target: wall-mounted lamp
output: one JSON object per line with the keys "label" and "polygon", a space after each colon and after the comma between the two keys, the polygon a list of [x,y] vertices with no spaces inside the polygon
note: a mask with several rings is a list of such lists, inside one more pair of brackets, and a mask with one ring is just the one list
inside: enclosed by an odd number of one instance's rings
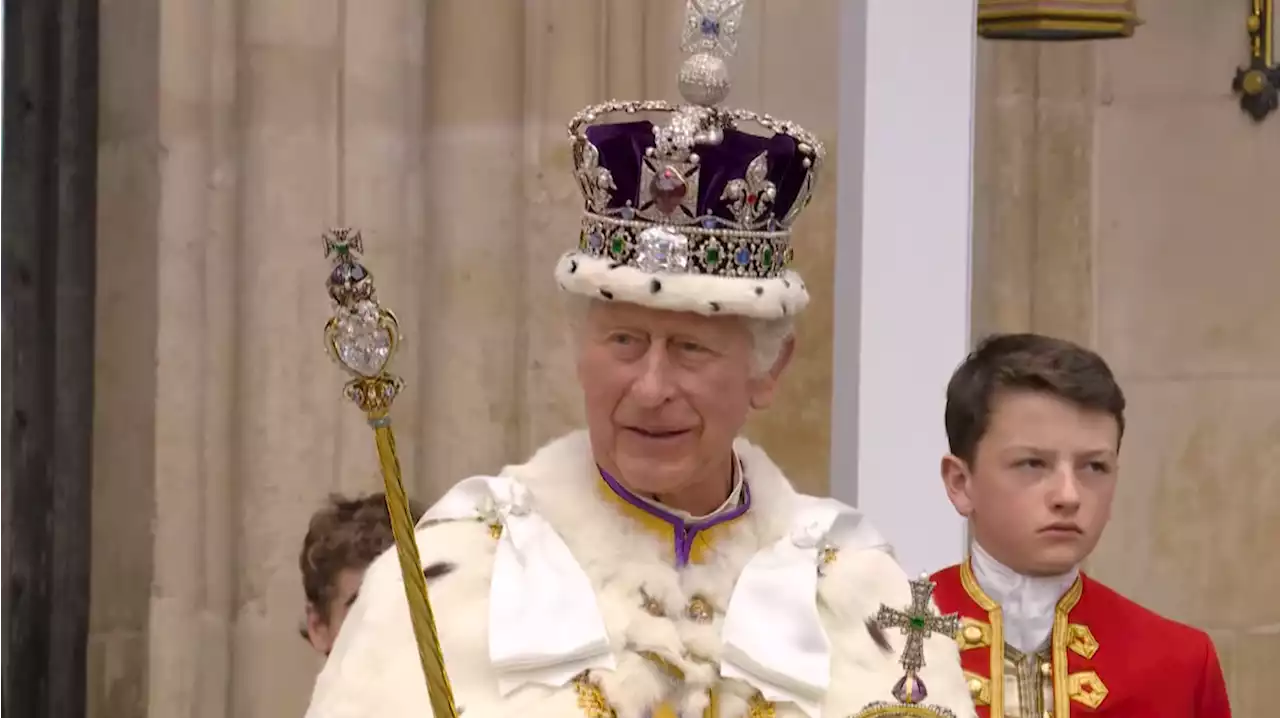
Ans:
{"label": "wall-mounted lamp", "polygon": [[1261,121],[1277,109],[1280,86],[1280,65],[1277,61],[1277,52],[1280,45],[1280,25],[1276,21],[1277,0],[1248,0],[1249,8],[1246,25],[1250,46],[1250,59],[1248,65],[1237,70],[1232,87],[1240,96],[1240,107],[1256,121]]}
{"label": "wall-mounted lamp", "polygon": [[1136,0],[978,0],[977,18],[979,35],[987,39],[1004,40],[1072,41],[1121,38],[1130,37],[1141,22],[1136,13]]}

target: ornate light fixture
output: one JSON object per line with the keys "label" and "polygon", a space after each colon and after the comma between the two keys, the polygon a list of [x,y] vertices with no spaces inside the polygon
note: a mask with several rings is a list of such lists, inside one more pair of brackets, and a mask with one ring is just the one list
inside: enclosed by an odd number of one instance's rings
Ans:
{"label": "ornate light fixture", "polygon": [[978,0],[977,21],[979,35],[987,39],[1002,40],[1072,41],[1123,38],[1132,36],[1136,27],[1141,23],[1136,10],[1136,0]]}
{"label": "ornate light fixture", "polygon": [[1276,21],[1277,0],[1249,0],[1249,14],[1246,20],[1250,57],[1249,64],[1237,70],[1233,83],[1233,89],[1240,97],[1240,107],[1256,121],[1263,120],[1280,105],[1280,61],[1277,57],[1280,52],[1280,26]]}

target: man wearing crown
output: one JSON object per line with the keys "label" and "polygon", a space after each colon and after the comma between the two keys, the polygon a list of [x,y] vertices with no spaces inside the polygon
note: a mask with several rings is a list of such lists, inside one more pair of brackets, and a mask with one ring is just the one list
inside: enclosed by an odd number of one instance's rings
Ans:
{"label": "man wearing crown", "polygon": [[983,342],[956,371],[948,386],[945,421],[952,452],[942,460],[942,476],[951,502],[968,519],[972,542],[970,560],[935,573],[938,605],[963,617],[956,636],[970,689],[981,718],[1231,718],[1224,678],[1213,643],[1205,633],[1157,615],[1080,572],[1080,566],[1099,539],[1109,517],[1124,421],[1125,397],[1105,361],[1092,351],[1065,341],[1033,334],[997,335]]}
{"label": "man wearing crown", "polygon": [[[688,104],[614,102],[586,109],[569,125],[577,174],[585,199],[579,247],[560,258],[554,276],[568,295],[587,427],[540,448],[526,463],[458,483],[417,525],[424,566],[436,566],[429,589],[444,659],[459,711],[469,718],[829,716],[967,718],[975,715],[952,638],[955,620],[934,613],[928,580],[909,581],[880,535],[858,512],[833,500],[800,495],[764,451],[738,436],[750,411],[767,409],[795,348],[791,324],[809,301],[804,282],[791,268],[791,227],[810,197],[823,157],[822,143],[795,125],[715,106],[729,91],[725,63],[744,0],[691,0],[684,42],[689,58],[679,77]],[[401,718],[423,715],[429,706],[396,556],[387,553],[372,565],[315,690],[307,718]],[[606,114],[660,112],[666,122],[602,123]],[[737,128],[749,122],[763,126],[764,135]]]}

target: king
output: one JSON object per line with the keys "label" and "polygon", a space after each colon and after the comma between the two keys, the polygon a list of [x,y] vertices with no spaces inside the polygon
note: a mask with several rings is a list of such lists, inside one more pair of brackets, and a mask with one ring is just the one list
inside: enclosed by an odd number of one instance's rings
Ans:
{"label": "king", "polygon": [[[934,614],[929,580],[909,581],[880,534],[857,511],[834,500],[799,494],[765,451],[739,436],[750,412],[768,408],[796,347],[792,324],[810,298],[793,266],[792,228],[811,196],[825,155],[821,141],[791,122],[720,106],[730,90],[728,66],[745,0],[689,0],[682,45],[688,57],[678,75],[684,104],[645,101],[604,103],[584,109],[568,125],[576,176],[584,201],[578,245],[559,259],[554,276],[565,293],[586,426],[541,448],[524,463],[460,481],[415,527],[443,659],[458,713],[468,718],[829,717],[971,718],[974,713],[949,619]],[[372,564],[313,693],[308,718],[403,718],[426,715],[430,704],[400,566],[391,551]]]}

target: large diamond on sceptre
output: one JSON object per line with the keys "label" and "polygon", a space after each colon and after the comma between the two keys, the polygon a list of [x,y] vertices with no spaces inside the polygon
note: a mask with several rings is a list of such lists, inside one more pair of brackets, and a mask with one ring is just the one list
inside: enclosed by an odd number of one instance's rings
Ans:
{"label": "large diamond on sceptre", "polygon": [[334,229],[324,235],[324,252],[333,263],[326,287],[335,304],[334,316],[325,324],[324,337],[328,353],[352,378],[345,386],[346,395],[364,411],[374,434],[380,468],[384,481],[388,511],[405,589],[411,623],[428,691],[431,713],[434,718],[458,718],[458,711],[445,667],[438,632],[428,594],[396,450],[390,415],[391,404],[402,387],[402,380],[387,371],[400,342],[398,322],[390,311],[379,306],[370,272],[359,262],[364,247],[359,232],[348,229]]}

